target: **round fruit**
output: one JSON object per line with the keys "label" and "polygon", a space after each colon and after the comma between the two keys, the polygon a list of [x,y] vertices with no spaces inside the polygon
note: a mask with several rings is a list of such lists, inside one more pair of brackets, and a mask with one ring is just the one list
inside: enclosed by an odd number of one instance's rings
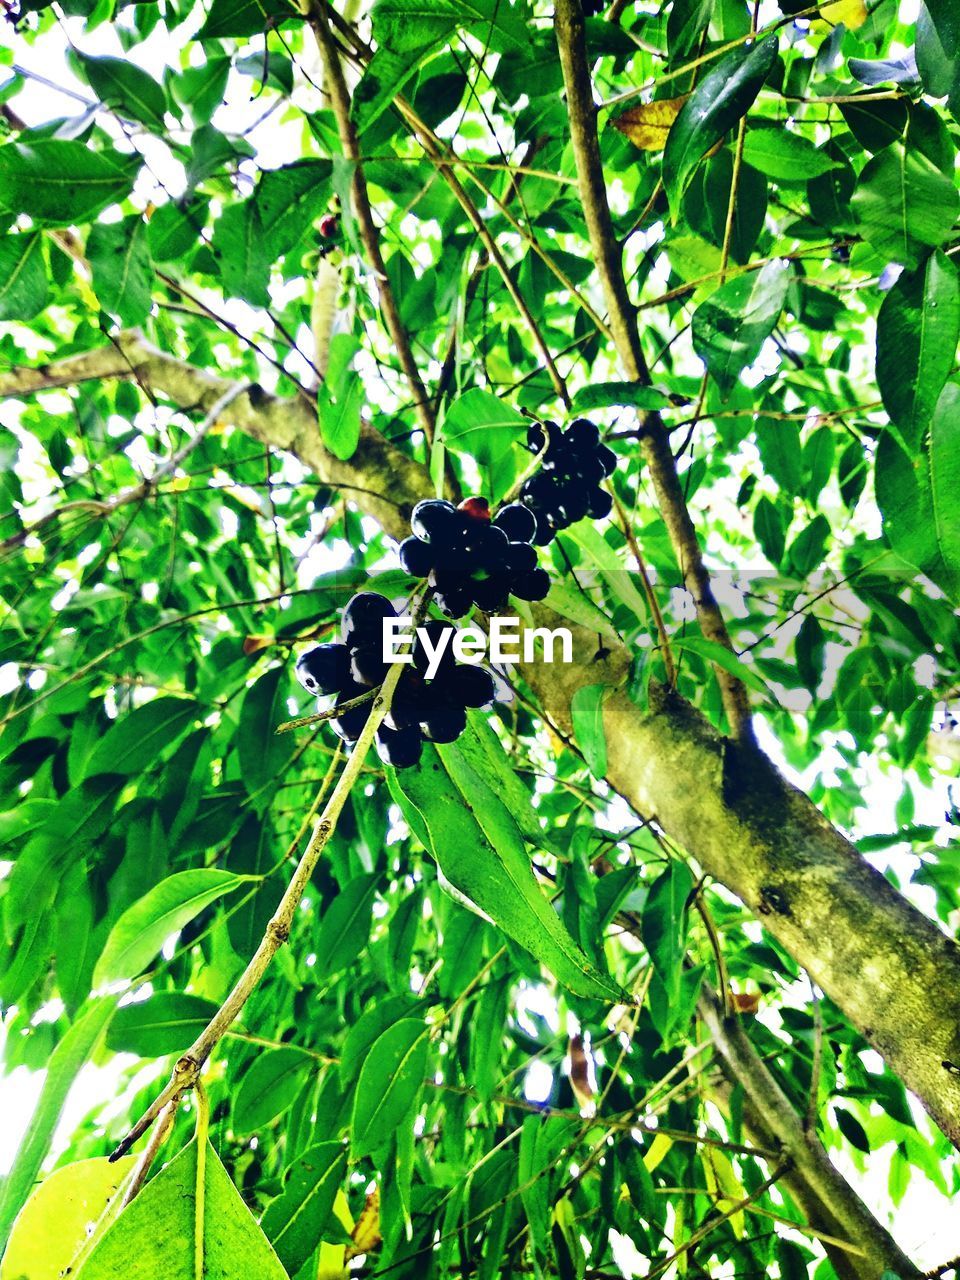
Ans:
{"label": "round fruit", "polygon": [[535,422],[528,428],[527,439],[527,448],[537,454],[543,449],[544,445],[548,440],[552,449],[562,439],[562,433],[556,423],[552,422],[541,423]]}
{"label": "round fruit", "polygon": [[[535,549],[528,540],[512,542],[509,544],[506,559],[506,570],[512,574],[527,572],[537,567],[537,554]],[[530,512],[533,525],[534,535],[536,532],[536,519]]]}
{"label": "round fruit", "polygon": [[422,734],[418,726],[393,730],[381,725],[377,733],[377,743],[378,753],[383,762],[397,768],[412,767],[418,763],[422,752]]}
{"label": "round fruit", "polygon": [[338,692],[349,679],[350,654],[345,645],[332,643],[317,646],[300,655],[296,663],[295,672],[298,680],[308,692],[314,695],[324,695]]}
{"label": "round fruit", "polygon": [[374,592],[361,592],[354,596],[345,607],[342,622],[342,632],[344,641],[351,646],[366,642],[380,643],[382,638],[382,622],[386,618],[395,616],[394,608],[387,598]]}
{"label": "round fruit", "polygon": [[526,574],[520,576],[514,581],[513,594],[522,600],[533,601],[543,600],[549,592],[550,586],[550,580],[546,570],[538,567]]}
{"label": "round fruit", "polygon": [[[346,741],[353,742],[360,736],[372,709],[373,700],[371,697],[367,702],[349,710],[331,722],[338,735]],[[344,687],[336,701],[338,707],[351,700],[369,692],[368,688],[350,681]]]}
{"label": "round fruit", "polygon": [[495,573],[472,584],[472,592],[473,600],[480,609],[488,613],[501,609],[506,605],[510,590],[510,579],[504,573]]}
{"label": "round fruit", "polygon": [[416,577],[426,577],[433,566],[434,560],[434,554],[430,545],[416,536],[412,535],[401,542],[399,549],[399,557],[401,565],[404,571]]}
{"label": "round fruit", "polygon": [[499,510],[493,521],[494,525],[503,530],[511,542],[530,542],[536,533],[536,520],[530,511],[520,503],[512,503]]}
{"label": "round fruit", "polygon": [[367,687],[379,686],[385,678],[388,668],[382,658],[382,644],[378,643],[359,645],[351,650],[350,659],[350,675],[354,682]]}
{"label": "round fruit", "polygon": [[339,224],[337,215],[333,214],[327,214],[320,219],[319,226],[319,232],[322,237],[329,238],[337,234]]}
{"label": "round fruit", "polygon": [[488,500],[483,496],[467,497],[458,504],[458,509],[471,519],[486,522],[490,522],[490,512]]}
{"label": "round fruit", "polygon": [[421,729],[424,737],[431,742],[440,743],[450,743],[456,740],[463,732],[466,727],[466,711],[461,707],[452,707],[445,710],[437,711],[421,723]]}
{"label": "round fruit", "polygon": [[456,510],[452,504],[444,500],[430,499],[419,502],[414,508],[411,518],[411,526],[413,533],[422,539],[429,542],[434,535],[440,535],[455,525]]}
{"label": "round fruit", "polygon": [[596,425],[586,419],[576,419],[564,434],[564,441],[569,447],[578,452],[588,453],[594,451],[600,442],[600,433]]}
{"label": "round fruit", "polygon": [[459,618],[468,612],[472,603],[472,598],[470,590],[467,586],[452,586],[437,591],[434,596],[434,601],[440,611],[449,618]]}
{"label": "round fruit", "polygon": [[495,699],[496,689],[495,680],[489,671],[482,666],[462,664],[457,667],[454,689],[465,707],[481,708],[491,705]]}
{"label": "round fruit", "polygon": [[618,456],[612,449],[605,445],[601,445],[597,451],[596,455],[602,466],[605,475],[611,475],[616,468],[618,460]]}
{"label": "round fruit", "polygon": [[613,506],[613,497],[602,488],[598,488],[591,493],[587,511],[587,515],[594,519],[600,519],[610,514]]}

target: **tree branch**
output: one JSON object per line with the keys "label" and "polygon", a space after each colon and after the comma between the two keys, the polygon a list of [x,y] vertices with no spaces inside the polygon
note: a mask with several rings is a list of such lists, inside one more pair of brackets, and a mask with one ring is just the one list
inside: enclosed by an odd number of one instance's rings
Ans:
{"label": "tree branch", "polygon": [[[573,626],[575,663],[525,667],[524,675],[561,735],[571,735],[570,699],[580,686],[602,681],[614,690],[602,705],[608,750],[608,780],[642,817],[652,818],[710,874],[743,901],[896,1071],[954,1143],[960,1147],[960,1079],[941,1064],[960,1061],[960,947],[908,901],[755,749],[728,742],[697,710],[677,695],[652,686],[650,710],[642,716],[625,691],[630,655],[617,645],[598,658],[595,635]],[[397,539],[407,535],[411,505],[432,491],[427,471],[366,425],[356,454],[343,463],[322,448],[313,414],[298,399],[283,400],[254,389],[236,399],[228,410],[231,423],[260,441],[295,453],[324,483],[352,488],[358,505]],[[0,398],[93,378],[139,376],[180,406],[210,408],[231,384],[151,347],[139,334],[120,335],[122,354],[110,347],[50,365],[0,375]],[[537,626],[571,625],[541,606],[533,609]]]}
{"label": "tree branch", "polygon": [[[587,228],[609,314],[609,323],[623,368],[630,379],[649,386],[651,380],[642,351],[635,310],[626,288],[621,251],[609,209],[597,135],[596,115],[586,50],[583,13],[579,0],[555,0],[555,28],[567,97],[571,136]],[[640,444],[653,483],[661,513],[705,637],[734,652],[721,611],[716,602],[695,529],[689,513],[664,424],[656,412],[640,414],[644,429]],[[753,735],[748,694],[742,682],[721,667],[714,667],[732,733],[743,741],[752,741]]]}
{"label": "tree branch", "polygon": [[344,156],[354,164],[352,187],[354,207],[365,251],[377,279],[377,288],[386,325],[413,396],[414,406],[428,444],[433,443],[435,420],[432,403],[421,378],[406,329],[400,315],[381,253],[379,233],[374,220],[361,161],[359,143],[351,115],[351,102],[341,66],[339,52],[329,27],[324,0],[306,6],[306,14],[316,36],[324,65],[326,86],[337,124]]}
{"label": "tree branch", "polygon": [[756,1051],[737,1015],[726,1016],[716,995],[706,986],[699,1002],[699,1010],[730,1082],[744,1087],[747,1118],[756,1141],[766,1147],[779,1147],[791,1163],[783,1180],[811,1224],[823,1233],[848,1241],[858,1252],[825,1246],[840,1280],[872,1280],[889,1271],[905,1280],[914,1280],[921,1275],[831,1162],[816,1133],[807,1127]]}

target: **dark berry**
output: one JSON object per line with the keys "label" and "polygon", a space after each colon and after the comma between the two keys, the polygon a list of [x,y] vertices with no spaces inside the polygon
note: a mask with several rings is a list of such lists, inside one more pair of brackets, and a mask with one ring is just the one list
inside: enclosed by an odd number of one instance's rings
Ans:
{"label": "dark berry", "polygon": [[345,645],[332,643],[317,646],[300,655],[297,661],[295,670],[297,678],[306,690],[314,695],[324,695],[338,692],[349,679],[349,651]]}
{"label": "dark berry", "polygon": [[564,433],[564,443],[576,452],[587,454],[595,450],[600,442],[600,433],[596,425],[585,419],[576,419]]}
{"label": "dark berry", "polygon": [[426,577],[433,566],[434,560],[434,554],[430,545],[416,536],[410,536],[402,541],[399,548],[399,556],[401,565],[404,571],[415,577]]}
{"label": "dark berry", "polygon": [[506,574],[498,573],[472,583],[472,590],[473,600],[480,609],[488,613],[501,609],[506,605],[510,592],[510,580]]}
{"label": "dark berry", "polygon": [[490,522],[490,512],[488,500],[481,496],[467,498],[460,502],[457,509],[473,520]]}
{"label": "dark berry", "polygon": [[[507,571],[513,574],[527,572],[537,567],[537,554],[535,549],[527,540],[509,543],[505,562]],[[536,518],[531,514],[533,533],[536,534]]]}
{"label": "dark berry", "polygon": [[617,454],[610,448],[605,445],[601,445],[597,451],[596,455],[602,466],[605,475],[611,475],[616,468],[618,460]]}
{"label": "dark berry", "polygon": [[342,624],[343,639],[349,645],[367,642],[382,643],[382,623],[384,619],[396,616],[391,602],[381,595],[371,592],[361,592],[354,596],[347,605],[343,615]]}
{"label": "dark berry", "polygon": [[587,514],[590,492],[585,486],[570,484],[564,491],[560,506],[560,512],[566,525],[579,521]]}
{"label": "dark berry", "polygon": [[438,589],[434,596],[434,601],[440,611],[449,618],[459,618],[468,612],[472,603],[472,595],[468,586],[456,586],[452,585],[442,590]]}
{"label": "dark berry", "polygon": [[386,676],[388,668],[382,658],[382,644],[377,642],[358,646],[352,649],[350,655],[350,674],[354,682],[369,687],[381,685]]}
{"label": "dark berry", "polygon": [[400,729],[391,729],[382,725],[377,732],[377,747],[379,756],[383,762],[396,768],[412,767],[419,762],[422,751],[422,735],[418,725]]}
{"label": "dark berry", "polygon": [[494,519],[493,524],[504,531],[511,542],[530,542],[536,533],[536,522],[531,512],[521,503],[512,503],[500,509]]}
{"label": "dark berry", "polygon": [[[360,735],[372,710],[373,697],[359,706],[351,709],[331,723],[339,736],[349,742],[355,741]],[[369,693],[368,688],[350,681],[344,687],[336,701],[337,708],[350,700]]]}
{"label": "dark berry", "polygon": [[436,711],[427,719],[421,723],[422,734],[427,740],[437,743],[450,743],[456,740],[463,732],[466,727],[466,711],[461,707],[452,707],[445,710]]}
{"label": "dark berry", "polygon": [[337,234],[339,223],[337,215],[333,214],[326,214],[320,219],[319,226],[319,232],[322,237],[329,238]]}
{"label": "dark berry", "polygon": [[543,600],[549,592],[550,586],[550,580],[546,570],[538,567],[528,573],[518,576],[514,581],[512,591],[521,600],[536,601]]}
{"label": "dark berry", "polygon": [[552,448],[562,439],[560,428],[553,422],[540,423],[535,421],[528,429],[527,436],[527,448],[534,453],[539,453],[543,448],[548,439]]}
{"label": "dark berry", "polygon": [[411,526],[413,533],[422,539],[429,542],[434,535],[441,535],[456,523],[456,508],[448,501],[437,499],[420,501],[414,508],[411,518]]}
{"label": "dark berry", "polygon": [[490,525],[481,530],[482,536],[476,544],[476,567],[489,572],[493,572],[503,569],[505,565],[509,547],[509,539],[503,530],[495,526]]}
{"label": "dark berry", "polygon": [[610,514],[613,506],[613,497],[603,488],[598,488],[591,492],[587,509],[587,515],[593,519],[600,519]]}
{"label": "dark berry", "polygon": [[460,664],[456,670],[454,690],[464,706],[478,708],[486,707],[492,704],[495,698],[496,686],[493,676],[486,668],[478,665]]}

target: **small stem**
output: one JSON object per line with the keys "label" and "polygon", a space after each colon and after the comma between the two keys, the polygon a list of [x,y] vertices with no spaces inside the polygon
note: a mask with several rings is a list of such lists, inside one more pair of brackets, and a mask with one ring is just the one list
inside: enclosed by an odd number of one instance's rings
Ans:
{"label": "small stem", "polygon": [[[331,838],[346,801],[360,774],[377,730],[389,710],[393,694],[404,668],[397,662],[391,668],[373,703],[371,712],[276,911],[267,926],[259,946],[229,995],[203,1031],[177,1062],[169,1082],[123,1139],[110,1158],[116,1161],[144,1133],[168,1104],[177,1105],[185,1092],[195,1086],[204,1063],[231,1026],[262,979],[279,948],[288,940],[294,916],[319,860]],[[426,605],[426,594],[417,612],[417,620],[421,617]]]}
{"label": "small stem", "polygon": [[636,563],[641,579],[647,601],[654,619],[669,684],[671,688],[676,688],[677,672],[663,616],[636,537],[623,507],[609,483],[607,487],[613,498],[614,504],[622,531]]}
{"label": "small stem", "polygon": [[349,711],[366,703],[376,696],[378,689],[371,689],[363,694],[324,711],[282,722],[275,730],[275,734],[285,733],[292,730],[325,722],[339,717]]}

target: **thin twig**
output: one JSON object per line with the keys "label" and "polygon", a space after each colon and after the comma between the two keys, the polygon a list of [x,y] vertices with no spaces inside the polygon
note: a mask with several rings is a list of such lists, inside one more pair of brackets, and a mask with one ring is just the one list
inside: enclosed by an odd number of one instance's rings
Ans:
{"label": "thin twig", "polygon": [[261,942],[233,989],[208,1024],[187,1051],[177,1060],[170,1080],[127,1134],[110,1157],[113,1161],[122,1156],[170,1103],[176,1108],[185,1093],[195,1085],[205,1062],[239,1015],[250,996],[259,984],[280,947],[287,942],[297,908],[319,860],[332,836],[345,803],[361,771],[377,730],[389,709],[393,694],[404,668],[400,663],[393,664],[373,704],[371,712],[276,911],[268,923]]}

